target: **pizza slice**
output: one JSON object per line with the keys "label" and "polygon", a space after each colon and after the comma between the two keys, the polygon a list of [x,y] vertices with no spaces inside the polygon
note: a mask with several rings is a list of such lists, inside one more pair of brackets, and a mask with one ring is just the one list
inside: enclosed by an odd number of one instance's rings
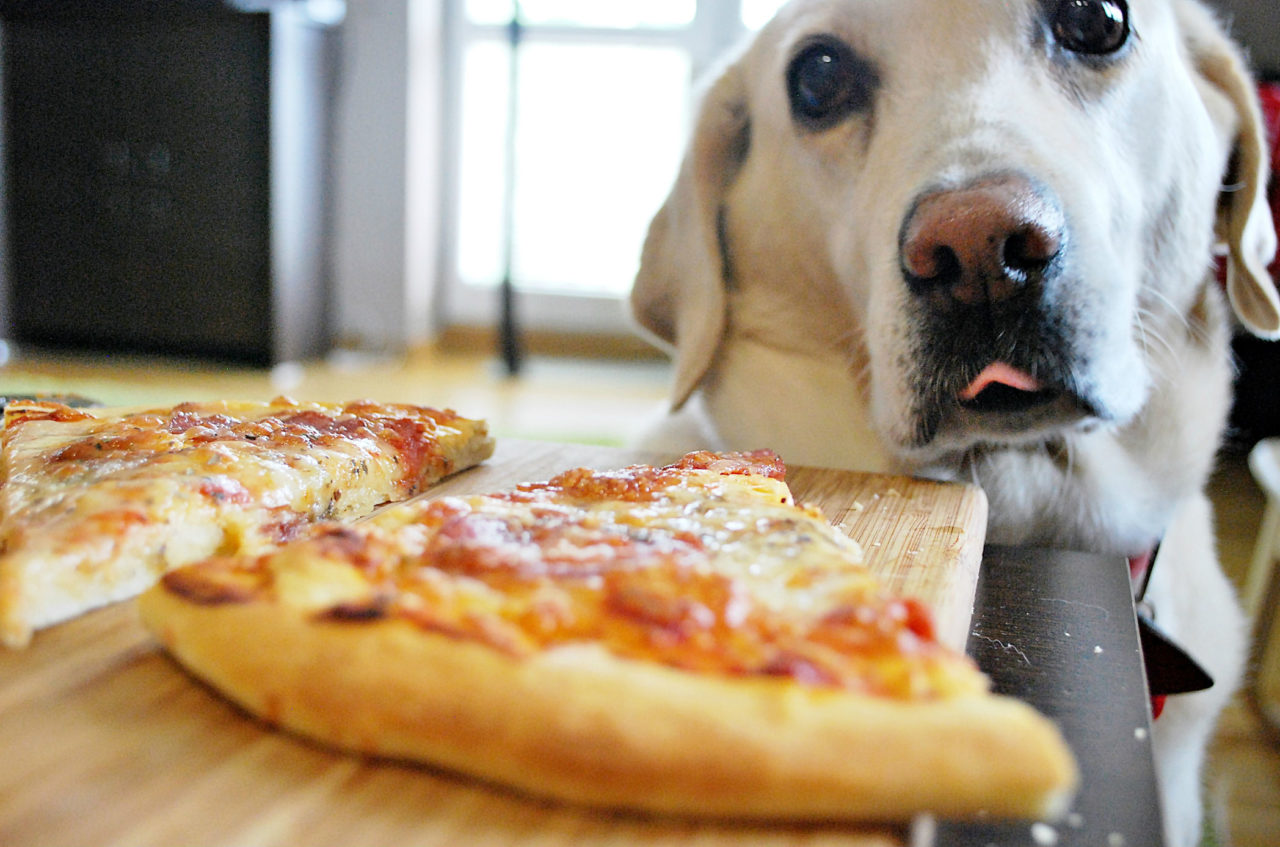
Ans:
{"label": "pizza slice", "polygon": [[51,402],[9,402],[0,439],[0,641],[13,648],[27,644],[34,630],[101,605],[138,594],[168,569],[212,555],[258,552],[292,538],[317,519],[354,519],[387,502],[407,499],[450,473],[478,463],[490,455],[494,445],[483,422],[424,407],[362,401],[343,404],[301,403],[282,398],[267,402],[212,402],[128,411],[77,409]]}
{"label": "pizza slice", "polygon": [[262,720],[348,750],[440,766],[536,795],[608,808],[716,817],[903,821],[915,815],[1051,817],[1063,811],[1077,780],[1074,760],[1054,725],[1021,701],[994,695],[972,662],[936,641],[928,608],[886,592],[861,561],[861,549],[813,509],[794,504],[776,455],[760,454],[697,453],[666,467],[637,466],[611,472],[572,470],[551,480],[485,496],[419,498],[352,525],[324,524],[306,538],[259,557],[217,557],[169,573],[139,601],[144,622],[177,661]]}

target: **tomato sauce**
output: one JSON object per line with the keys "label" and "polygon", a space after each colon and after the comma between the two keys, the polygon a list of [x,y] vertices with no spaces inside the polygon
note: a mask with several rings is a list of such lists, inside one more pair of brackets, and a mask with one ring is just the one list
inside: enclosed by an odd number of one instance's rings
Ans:
{"label": "tomato sauce", "polygon": [[[429,630],[455,638],[479,641],[516,657],[579,641],[599,642],[615,654],[659,662],[677,668],[736,676],[785,677],[810,685],[833,686],[883,696],[933,696],[947,687],[930,669],[955,659],[936,642],[931,614],[923,604],[870,591],[808,622],[773,610],[755,600],[743,583],[713,569],[708,547],[695,536],[582,519],[580,511],[554,508],[559,491],[594,487],[590,472],[573,472],[548,485],[524,487],[523,497],[549,501],[524,511],[537,517],[532,522],[505,515],[472,512],[464,502],[448,499],[432,502],[421,521],[434,529],[423,549],[399,567],[398,590],[419,600],[388,609]],[[449,588],[458,578],[481,581],[496,592],[498,606],[476,609]],[[644,475],[606,475],[604,490],[631,496],[647,489],[630,485]]]}
{"label": "tomato sauce", "polygon": [[[199,404],[181,404],[168,413],[140,414],[119,424],[104,425],[102,432],[93,433],[56,451],[50,458],[53,462],[89,462],[122,456],[179,452],[217,442],[239,442],[260,443],[266,449],[305,451],[309,448],[375,442],[388,446],[402,478],[410,482],[409,494],[418,493],[424,473],[430,470],[448,470],[440,467],[445,461],[437,445],[430,443],[441,422],[457,415],[423,408],[406,408],[354,402],[333,413],[312,409],[289,410],[286,404],[278,414],[244,420],[228,414],[204,412]],[[91,416],[73,413],[86,420]]]}

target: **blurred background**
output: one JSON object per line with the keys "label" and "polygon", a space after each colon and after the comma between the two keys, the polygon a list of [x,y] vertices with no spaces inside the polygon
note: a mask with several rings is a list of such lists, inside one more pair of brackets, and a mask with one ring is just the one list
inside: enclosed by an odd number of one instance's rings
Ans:
{"label": "blurred background", "polygon": [[[649,348],[636,340],[622,304],[636,269],[644,231],[674,177],[688,125],[695,83],[722,54],[772,15],[780,0],[271,0],[0,0],[4,239],[0,246],[0,338],[45,347],[175,354],[260,365],[315,359],[338,349],[400,354],[426,345],[497,346],[494,334],[513,324],[520,344],[590,355],[639,355]],[[1262,74],[1280,73],[1280,32],[1273,0],[1223,0],[1219,3]]]}
{"label": "blurred background", "polygon": [[472,339],[499,326],[500,286],[510,280],[520,330],[536,338],[567,334],[626,339],[631,331],[620,303],[633,278],[645,229],[674,175],[688,122],[691,84],[724,50],[773,14],[777,0],[387,0],[248,1],[2,2],[6,227],[3,335],[10,340],[56,346],[186,354],[263,364],[322,356],[334,349],[403,352],[450,332]]}

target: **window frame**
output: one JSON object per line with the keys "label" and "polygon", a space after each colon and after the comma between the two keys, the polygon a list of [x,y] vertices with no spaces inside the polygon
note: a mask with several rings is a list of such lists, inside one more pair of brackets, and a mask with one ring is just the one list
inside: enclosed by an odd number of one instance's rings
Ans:
{"label": "window frame", "polygon": [[[466,0],[444,0],[443,137],[440,150],[441,223],[436,313],[444,326],[497,326],[499,309],[499,288],[468,284],[459,273],[460,220],[464,69],[468,47],[478,41],[507,43],[509,25],[476,23],[467,18]],[[691,76],[684,103],[672,103],[672,110],[684,110],[686,134],[689,124],[691,99],[697,82],[720,56],[745,36],[741,0],[696,0],[694,17],[687,25],[676,27],[617,28],[546,23],[522,23],[521,44],[612,45],[673,48],[685,51],[690,58]],[[519,327],[539,331],[626,334],[633,331],[622,297],[610,294],[555,293],[517,289],[516,299]]]}

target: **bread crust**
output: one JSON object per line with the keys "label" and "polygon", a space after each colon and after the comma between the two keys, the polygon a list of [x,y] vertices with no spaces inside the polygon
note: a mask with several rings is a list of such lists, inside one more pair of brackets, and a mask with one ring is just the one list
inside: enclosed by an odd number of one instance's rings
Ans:
{"label": "bread crust", "polygon": [[455,639],[395,618],[367,622],[318,619],[299,609],[264,601],[207,605],[181,598],[160,584],[139,599],[143,620],[181,664],[263,720],[330,745],[374,755],[432,764],[536,794],[576,803],[648,812],[759,819],[903,821],[925,809],[951,819],[977,816],[1051,818],[1063,813],[1077,782],[1074,761],[1053,724],[1020,701],[983,693],[917,702],[873,697],[777,679],[700,674],[614,656],[590,644],[575,644],[516,659],[480,642]]}

